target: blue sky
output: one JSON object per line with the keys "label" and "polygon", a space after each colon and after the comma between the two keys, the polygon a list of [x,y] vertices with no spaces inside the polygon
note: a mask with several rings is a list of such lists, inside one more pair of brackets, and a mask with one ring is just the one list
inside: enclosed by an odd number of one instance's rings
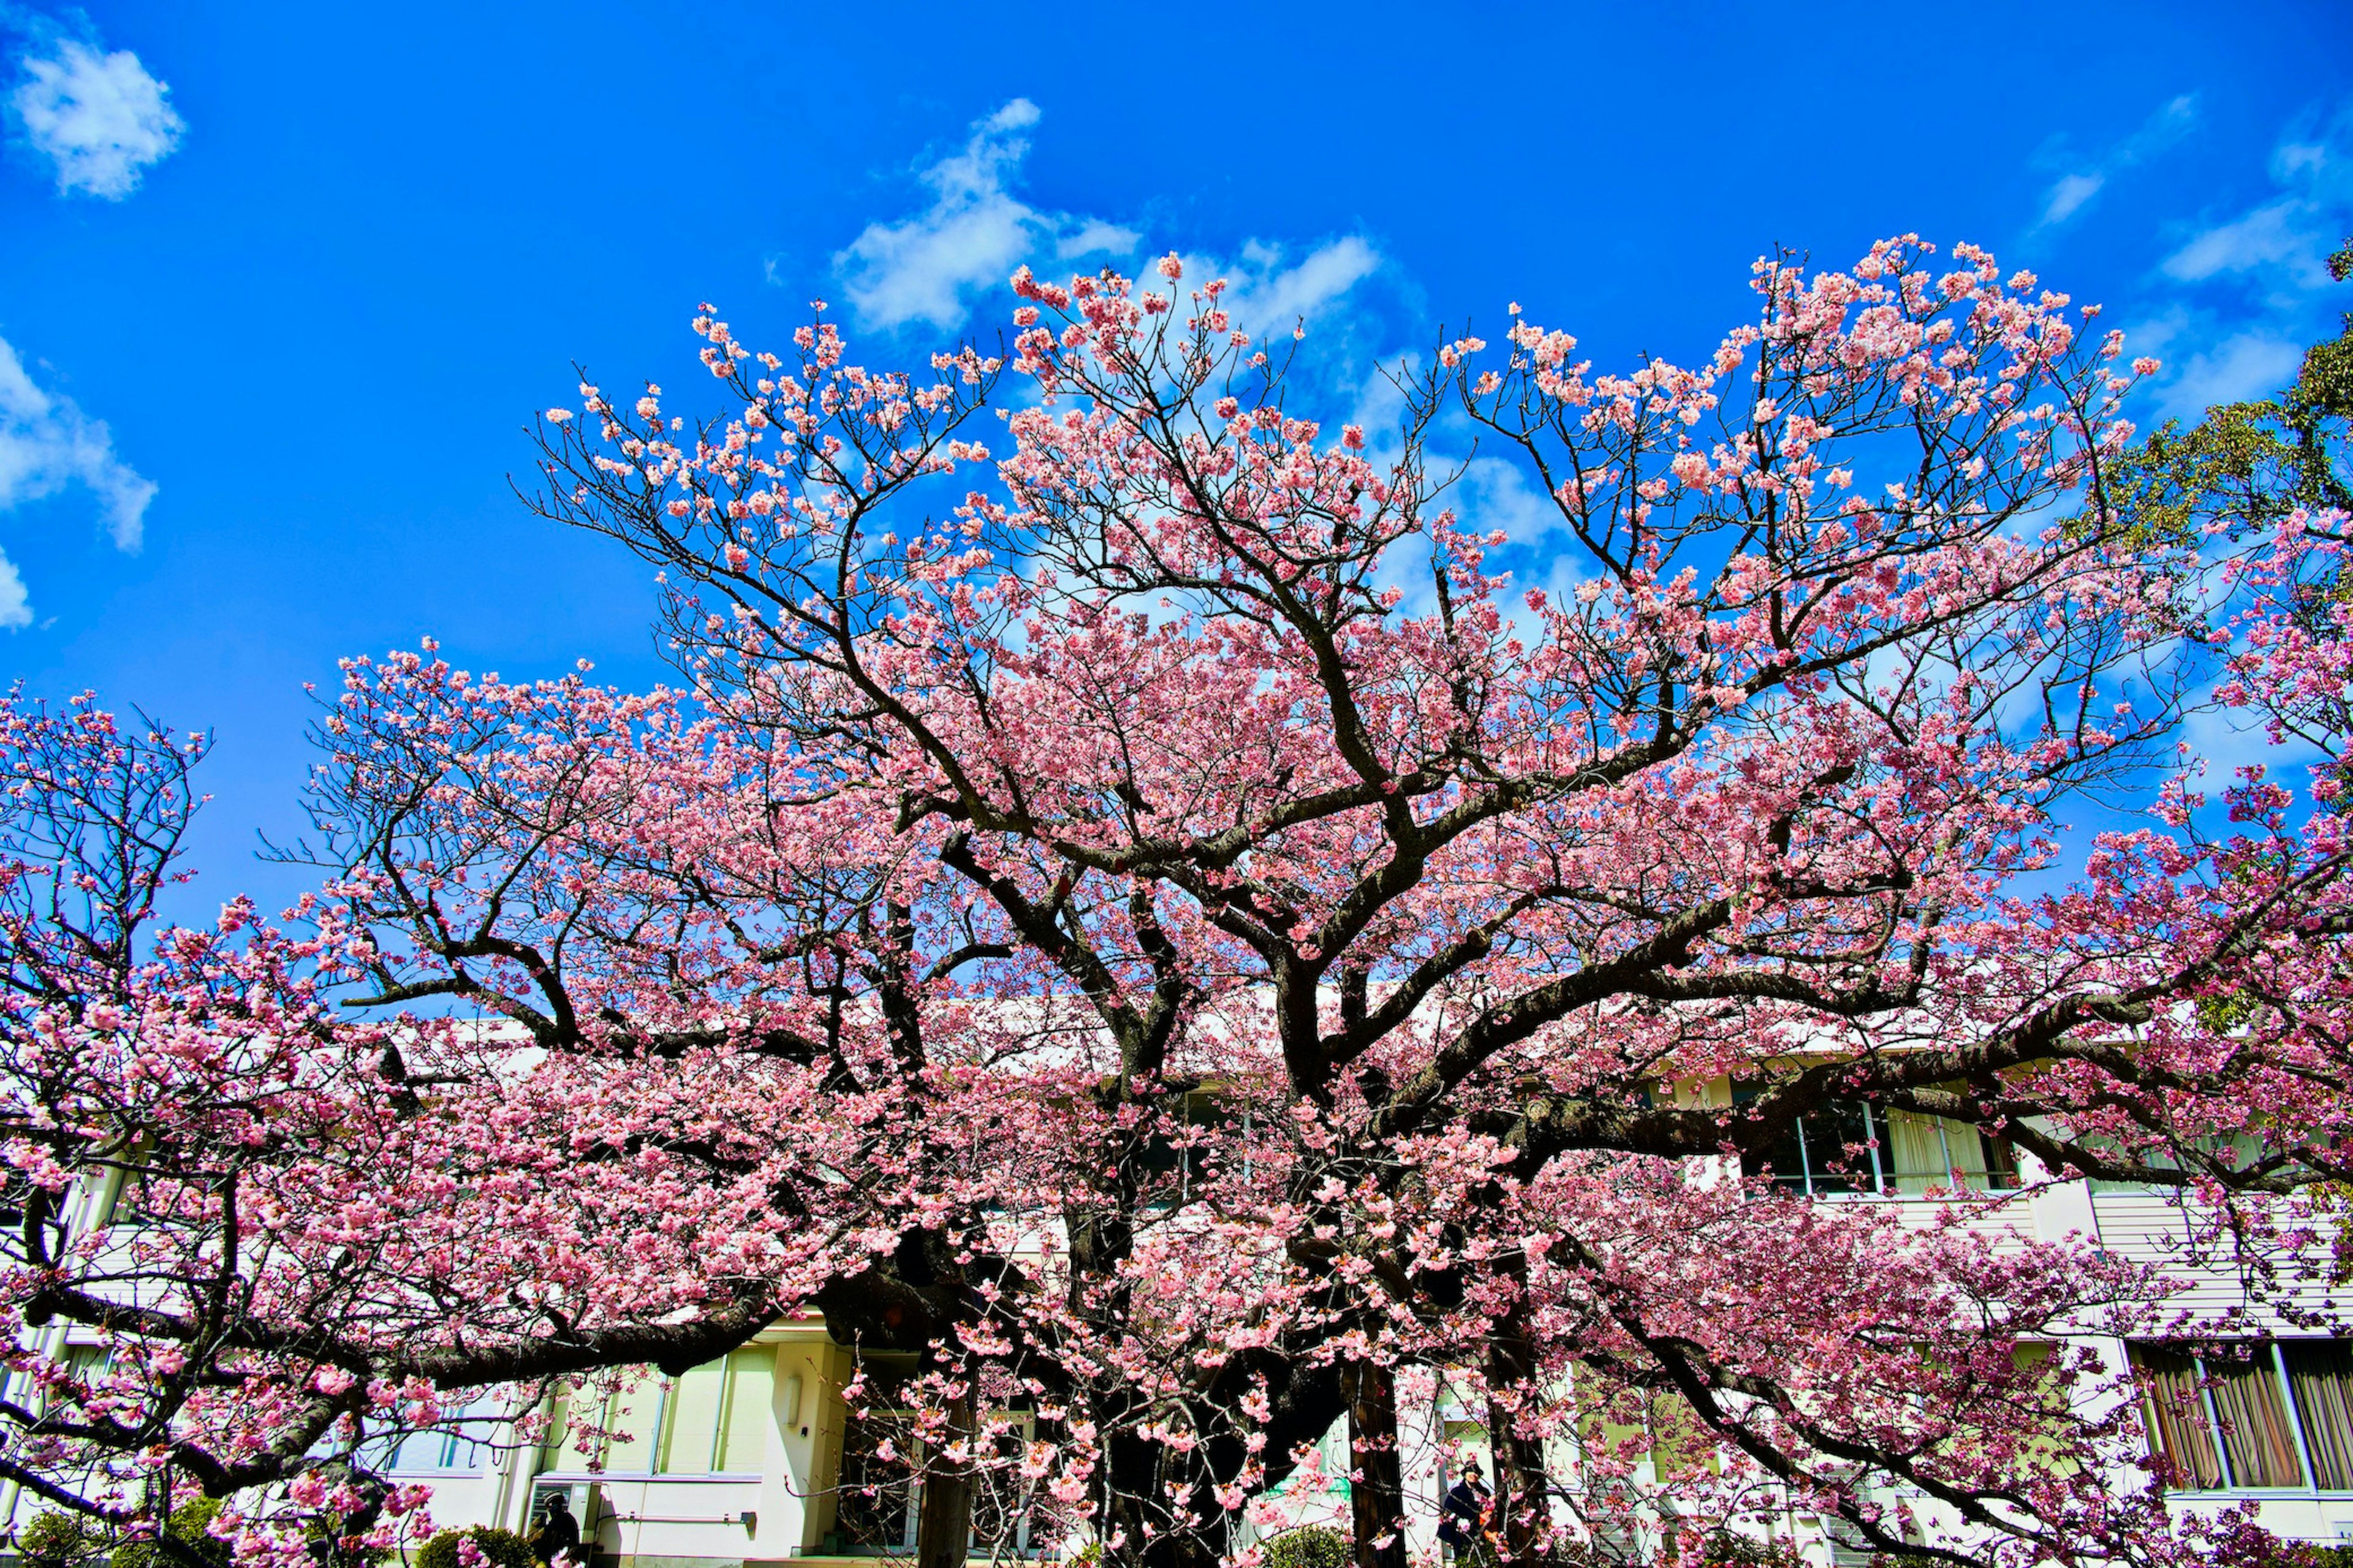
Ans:
{"label": "blue sky", "polygon": [[2091,300],[2170,367],[2147,416],[2270,389],[2340,310],[2318,262],[2353,223],[2353,7],[2339,4],[1553,6],[952,7],[722,4],[95,5],[86,11],[0,1],[0,661],[39,693],[80,689],[218,732],[201,895],[291,893],[295,875],[249,859],[257,831],[295,827],[307,681],[331,682],[336,657],[438,637],[460,663],[522,678],[590,659],[618,682],[659,679],[642,567],[527,516],[506,487],[530,463],[522,421],[572,392],[575,359],[608,384],[695,382],[693,307],[709,299],[754,346],[782,337],[817,295],[839,304],[873,363],[915,353],[1005,305],[1000,281],[1017,261],[1090,266],[1178,249],[1231,270],[1269,315],[1296,310],[1370,354],[1430,343],[1440,323],[1498,322],[1506,300],[1579,334],[1602,366],[1647,352],[1694,358],[1747,311],[1746,262],[1776,242],[1840,263],[1887,232],[1976,241]]}

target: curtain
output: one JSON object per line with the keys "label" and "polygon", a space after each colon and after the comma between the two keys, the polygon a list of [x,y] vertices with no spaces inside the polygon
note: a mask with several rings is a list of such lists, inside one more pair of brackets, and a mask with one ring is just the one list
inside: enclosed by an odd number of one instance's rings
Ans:
{"label": "curtain", "polygon": [[2177,1485],[2208,1489],[2221,1485],[2222,1477],[2200,1391],[2196,1363],[2189,1357],[2157,1346],[2134,1344],[2129,1353],[2146,1391],[2145,1411],[2152,1456],[2171,1461]]}
{"label": "curtain", "polygon": [[2353,1490],[2353,1348],[2341,1342],[2290,1342],[2280,1345],[2318,1489],[2326,1490]]}
{"label": "curtain", "polygon": [[596,1441],[585,1432],[568,1429],[568,1419],[579,1413],[584,1404],[584,1392],[575,1386],[561,1385],[550,1406],[550,1422],[543,1437],[537,1468],[543,1472],[583,1471],[598,1458]]}
{"label": "curtain", "polygon": [[2232,1482],[2238,1488],[2287,1488],[2304,1485],[2303,1471],[2269,1344],[2248,1346],[2249,1360],[2228,1359],[2208,1362],[2207,1370]]}
{"label": "curtain", "polygon": [[1949,1161],[1959,1152],[1960,1139],[1950,1139],[1951,1152],[1948,1155],[1948,1125],[1940,1119],[1891,1110],[1883,1114],[1883,1160],[1888,1168],[1891,1186],[1900,1193],[1917,1196],[1932,1189],[1949,1190],[1956,1184]]}

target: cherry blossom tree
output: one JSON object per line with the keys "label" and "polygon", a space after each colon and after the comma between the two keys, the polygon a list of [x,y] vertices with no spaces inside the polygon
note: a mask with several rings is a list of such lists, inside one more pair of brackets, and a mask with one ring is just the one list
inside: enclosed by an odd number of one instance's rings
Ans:
{"label": "cherry blossom tree", "polygon": [[[2002,1204],[1947,1170],[1937,1223],[1790,1194],[1787,1150],[1854,1104],[1981,1130],[2034,1182],[2091,1176],[2168,1186],[2258,1291],[2285,1292],[2317,1223],[2306,1189],[2348,1180],[2344,837],[2333,773],[2207,781],[2175,737],[2200,708],[2334,745],[2344,686],[2338,529],[2309,516],[2151,528],[2124,406],[2149,364],[2033,277],[1905,237],[1839,273],[1760,261],[1757,316],[1701,363],[1597,375],[1568,336],[1523,319],[1396,368],[1397,427],[1326,429],[1288,345],[1253,342],[1214,281],[1016,276],[1012,340],[895,374],[860,369],[821,310],[784,356],[750,351],[707,309],[695,324],[725,411],[689,429],[655,388],[547,411],[534,508],[652,563],[682,685],[646,695],[472,675],[425,652],[350,663],[322,709],[307,859],[322,889],[281,931],[234,906],[216,930],[135,940],[189,806],[185,745],[17,708],[18,777],[85,773],[105,787],[15,794],[13,915],[12,1154],[26,1197],[8,1297],[24,1325],[90,1323],[121,1349],[99,1375],[19,1352],[44,1398],[10,1407],[9,1477],[137,1522],[175,1488],[244,1497],[228,1518],[248,1552],[291,1551],[302,1519],[381,1541],[422,1500],[384,1484],[368,1445],[496,1384],[524,1408],[559,1380],[694,1364],[799,1307],[861,1347],[916,1351],[925,1563],[960,1560],[976,1492],[1154,1566],[1229,1557],[1345,1421],[1359,1563],[1401,1563],[1398,1398],[1448,1389],[1484,1405],[1509,1559],[1555,1560],[1630,1521],[1699,1534],[1773,1507],[1829,1513],[1860,1542],[1956,1560],[2166,1561],[2181,1552],[2155,1489],[2114,1485],[2139,1450],[2132,1407],[2090,1353],[2021,1348],[2173,1322],[2167,1280],[2075,1245],[1996,1240]],[[1449,500],[1471,440],[1548,500],[1541,536],[1515,538]],[[111,1180],[136,1197],[60,1237],[62,1194]],[[1873,1170],[1868,1135],[1827,1162]]]}

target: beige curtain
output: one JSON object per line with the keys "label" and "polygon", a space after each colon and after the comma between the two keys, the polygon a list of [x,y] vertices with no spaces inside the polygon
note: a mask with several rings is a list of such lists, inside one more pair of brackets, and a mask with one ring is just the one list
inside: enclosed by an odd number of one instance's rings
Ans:
{"label": "beige curtain", "polygon": [[2207,1370],[2233,1485],[2242,1488],[2291,1488],[2304,1485],[2303,1471],[2269,1344],[2251,1346],[2248,1360],[2226,1359],[2208,1362]]}
{"label": "beige curtain", "polygon": [[1930,1191],[1984,1190],[1989,1184],[1983,1141],[1975,1126],[1961,1122],[1891,1110],[1882,1116],[1883,1163],[1894,1191],[1916,1196]]}
{"label": "beige curtain", "polygon": [[2281,1345],[2317,1487],[2325,1490],[2353,1490],[2353,1348],[2341,1342],[2291,1342]]}
{"label": "beige curtain", "polygon": [[2130,1357],[2145,1390],[2144,1412],[2153,1457],[2170,1460],[2178,1485],[2203,1489],[2221,1486],[2222,1477],[2200,1391],[2196,1363],[2190,1358],[2155,1345],[2131,1345]]}
{"label": "beige curtain", "polygon": [[1883,1165],[1888,1171],[1894,1191],[1916,1196],[1932,1189],[1949,1189],[1954,1182],[1947,1167],[1946,1143],[1939,1120],[1900,1110],[1887,1110],[1882,1116]]}

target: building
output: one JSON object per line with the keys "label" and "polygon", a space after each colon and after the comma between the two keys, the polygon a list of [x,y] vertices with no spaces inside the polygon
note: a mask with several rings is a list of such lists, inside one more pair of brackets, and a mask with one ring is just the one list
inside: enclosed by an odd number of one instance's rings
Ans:
{"label": "building", "polygon": [[[436,1523],[525,1529],[547,1493],[565,1492],[602,1568],[766,1568],[789,1563],[905,1554],[913,1549],[917,1500],[880,1454],[892,1429],[887,1390],[912,1358],[867,1357],[863,1417],[843,1395],[862,1363],[812,1316],[774,1322],[744,1348],[675,1379],[647,1377],[601,1420],[630,1436],[595,1453],[556,1422],[544,1442],[517,1443],[513,1426],[484,1408],[485,1441],[427,1435],[411,1438],[389,1458],[394,1476],[431,1486]],[[2202,1369],[2176,1347],[2091,1340],[2110,1368],[2184,1394],[2179,1405],[2146,1405],[2148,1440],[2198,1483],[2168,1500],[2178,1515],[2254,1503],[2261,1524],[2286,1539],[2353,1542],[2353,1345],[2261,1310],[2246,1318],[2250,1358]],[[2079,1236],[2129,1259],[2175,1262],[2187,1222],[2179,1203],[2159,1193],[2073,1182],[2042,1184],[2038,1169],[1966,1127],[1852,1106],[1803,1128],[1771,1159],[1774,1179],[1827,1201],[1902,1204],[1905,1221],[1930,1224],[1949,1184],[2022,1194],[1974,1218],[1997,1244]],[[1456,1402],[1440,1381],[1436,1394],[1400,1408],[1400,1440],[1415,1556],[1432,1555],[1448,1455],[1485,1445],[1479,1412]],[[976,1500],[976,1555],[1057,1557],[1072,1543],[1033,1537],[1025,1519]],[[1826,1568],[1864,1561],[1819,1519],[1793,1512],[1753,1521]],[[1282,1500],[1286,1523],[1345,1521],[1345,1479],[1291,1487]],[[2188,1300],[2207,1310],[2244,1304],[2234,1279],[2192,1274]],[[1868,1168],[1848,1169],[1822,1157],[1821,1147],[1868,1145]],[[1336,1428],[1324,1442],[1324,1473],[1345,1477],[1345,1436]],[[94,1335],[56,1331],[52,1354],[97,1353]],[[37,1510],[11,1487],[0,1502],[12,1532]],[[1640,1559],[1644,1541],[1598,1542]],[[1018,1442],[1025,1427],[1006,1416],[1005,1440]]]}

